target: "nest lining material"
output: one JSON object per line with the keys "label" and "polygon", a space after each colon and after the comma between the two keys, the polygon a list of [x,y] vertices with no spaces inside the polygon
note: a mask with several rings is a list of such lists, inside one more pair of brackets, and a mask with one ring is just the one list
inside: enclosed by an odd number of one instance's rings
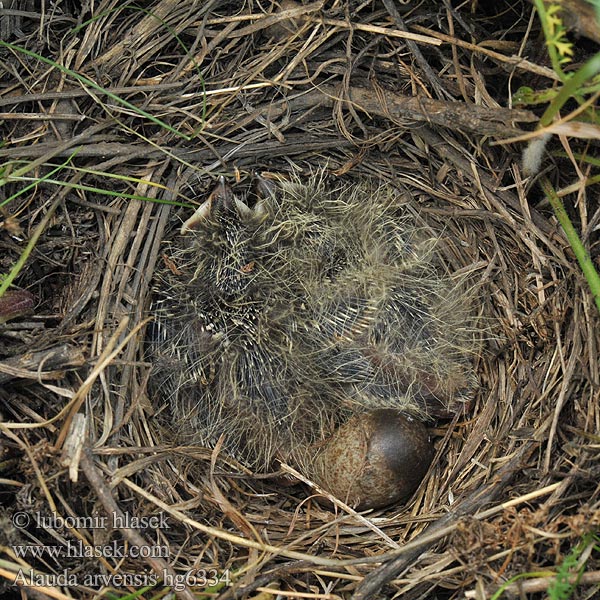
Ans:
{"label": "nest lining material", "polygon": [[[529,20],[530,5],[518,3],[510,25],[495,14],[447,12],[439,18],[420,5],[402,16],[376,2],[253,5],[184,2],[156,1],[143,13],[105,1],[92,16],[57,8],[52,14],[19,16],[9,42],[57,61],[194,139],[190,140],[132,112],[129,107],[18,50],[2,47],[5,89],[0,100],[6,112],[2,158],[57,165],[69,158],[77,168],[59,172],[69,186],[46,183],[8,204],[0,239],[2,268],[7,271],[24,249],[7,222],[30,239],[45,216],[47,223],[17,282],[39,301],[35,315],[9,321],[0,329],[2,442],[7,459],[2,509],[9,520],[16,510],[86,517],[96,510],[141,516],[168,515],[170,529],[77,531],[75,535],[100,546],[114,539],[139,546],[159,544],[169,547],[169,558],[31,562],[39,572],[116,573],[191,573],[200,566],[230,573],[234,585],[221,588],[222,597],[242,597],[264,588],[329,597],[367,598],[378,592],[419,597],[444,591],[452,598],[481,586],[490,591],[515,574],[557,566],[586,532],[598,527],[598,314],[568,245],[536,187],[522,179],[511,148],[487,145],[485,136],[501,139],[536,117],[530,112],[505,109],[509,74],[525,83],[550,74],[533,59],[514,62]],[[482,386],[469,418],[439,423],[435,429],[437,453],[429,476],[407,505],[364,516],[324,510],[306,497],[306,489],[252,477],[219,451],[162,442],[146,391],[148,365],[142,347],[152,278],[166,231],[190,210],[131,198],[137,196],[195,202],[212,187],[216,174],[248,176],[252,170],[307,172],[325,166],[333,177],[376,178],[411,194],[429,226],[441,234],[440,246],[449,269],[479,285],[487,343],[474,362]],[[575,216],[593,259],[596,255],[598,205],[582,190]],[[511,51],[492,53],[462,42],[505,27]],[[24,531],[6,526],[3,546],[28,543],[28,534],[48,545],[58,543],[39,530]],[[556,159],[554,177],[570,184],[569,164]],[[402,24],[425,38],[409,42],[400,33]],[[73,597],[89,597],[90,590],[78,584],[68,588]],[[591,554],[588,576],[598,571],[597,555]],[[25,362],[28,351],[38,352],[36,365]],[[62,544],[74,533],[58,532]],[[14,181],[6,196],[24,185]],[[189,598],[193,585],[177,594]],[[115,191],[111,197],[89,188]]]}

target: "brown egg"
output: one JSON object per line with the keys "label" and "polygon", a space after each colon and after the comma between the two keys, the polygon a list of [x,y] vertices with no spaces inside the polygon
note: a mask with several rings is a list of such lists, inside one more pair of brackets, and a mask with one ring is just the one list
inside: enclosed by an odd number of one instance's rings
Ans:
{"label": "brown egg", "polygon": [[414,492],[427,472],[433,458],[434,450],[425,426],[419,421],[392,409],[380,409],[367,413],[356,415],[336,431],[317,456],[313,467],[315,481],[332,494],[349,505],[361,510],[380,508],[394,503]]}

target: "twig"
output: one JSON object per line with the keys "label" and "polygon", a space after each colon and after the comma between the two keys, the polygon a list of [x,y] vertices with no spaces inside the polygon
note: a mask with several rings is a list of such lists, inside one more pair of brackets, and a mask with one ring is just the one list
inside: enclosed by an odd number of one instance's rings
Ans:
{"label": "twig", "polygon": [[85,364],[85,358],[82,351],[78,348],[67,344],[63,344],[49,349],[25,354],[0,361],[0,384],[15,378],[24,378],[38,380],[47,380],[58,379],[63,375],[62,370],[67,367],[78,367]]}
{"label": "twig", "polygon": [[[294,135],[286,135],[286,142],[282,144],[276,140],[262,140],[258,143],[241,144],[237,143],[222,143],[220,147],[221,155],[226,158],[247,159],[254,164],[265,157],[290,156],[320,152],[334,147],[339,148],[355,146],[352,142],[341,139],[336,135],[307,139],[306,133]],[[95,138],[86,141],[85,145],[80,146],[77,154],[78,158],[93,157],[120,156],[129,161],[140,158],[155,159],[165,158],[165,151],[144,145],[110,142],[106,142],[99,138]],[[13,158],[28,158],[40,156],[49,150],[56,147],[55,142],[15,148],[0,149],[0,158],[9,156]],[[214,159],[214,152],[204,149],[173,148],[169,150],[172,155],[180,159],[190,162],[198,163]],[[66,150],[52,151],[52,156],[68,156],[73,152]]]}
{"label": "twig", "polygon": [[[491,108],[467,104],[459,101],[443,101],[421,96],[406,96],[381,88],[374,90],[352,86],[348,91],[348,96],[357,108],[367,113],[380,115],[394,121],[410,119],[419,122],[424,122],[441,126],[448,129],[500,137],[504,137],[517,129],[513,123],[518,121],[525,122],[532,122],[538,119],[531,111],[495,107]],[[342,101],[336,87],[319,85],[319,91],[329,98],[328,102]]]}
{"label": "twig", "polygon": [[[125,515],[118,505],[101,475],[94,463],[90,449],[86,447],[81,456],[81,468],[108,515],[115,515],[122,523],[126,523]],[[178,581],[177,576],[168,563],[160,558],[153,557],[151,552],[143,552],[139,554],[144,557],[148,564],[161,579],[167,574],[172,581]],[[137,530],[123,527],[119,529],[122,535],[130,544],[139,548],[148,548],[152,546]],[[182,600],[195,600],[194,596],[186,584],[184,589],[175,592],[176,596]]]}
{"label": "twig", "polygon": [[[408,38],[406,44],[421,69],[434,89],[439,99],[444,98],[447,94],[440,82],[439,78],[424,57],[415,41]],[[383,0],[383,4],[395,23],[398,29],[403,32],[409,32],[395,4],[392,0]]]}

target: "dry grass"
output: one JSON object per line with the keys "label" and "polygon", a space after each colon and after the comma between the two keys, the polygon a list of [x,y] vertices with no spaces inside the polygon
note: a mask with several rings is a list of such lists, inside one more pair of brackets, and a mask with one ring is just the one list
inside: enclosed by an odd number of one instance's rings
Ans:
{"label": "dry grass", "polygon": [[[64,183],[41,182],[3,207],[0,235],[0,271],[9,271],[44,218],[48,221],[15,283],[35,295],[36,311],[0,325],[1,507],[4,530],[0,571],[8,591],[17,571],[74,575],[72,582],[17,580],[29,597],[93,597],[99,586],[89,576],[103,574],[124,594],[152,581],[152,573],[188,579],[176,592],[181,599],[211,593],[220,597],[361,598],[488,597],[505,581],[519,573],[554,570],[585,533],[600,529],[599,316],[571,251],[536,183],[521,176],[518,146],[490,144],[518,133],[535,114],[504,108],[517,85],[545,88],[554,82],[528,3],[515,1],[500,12],[449,10],[446,3],[397,5],[406,11],[398,15],[390,2],[258,3],[157,0],[140,6],[108,0],[83,15],[68,2],[53,4],[42,14],[28,1],[29,12],[2,16],[3,38],[96,82],[112,95],[14,48],[0,47],[2,132],[1,162],[14,173],[26,164],[30,168],[4,185],[5,198],[26,186],[25,177],[43,178],[55,164],[67,163],[53,178]],[[249,176],[252,171],[306,171],[325,165],[335,177],[376,177],[411,193],[429,225],[439,230],[448,267],[471,278],[480,291],[486,343],[475,365],[482,387],[469,418],[436,424],[436,458],[427,479],[406,505],[360,516],[349,510],[324,511],[300,485],[287,487],[252,476],[226,457],[199,447],[173,447],[162,435],[145,390],[150,366],[144,359],[143,345],[153,270],[161,255],[161,242],[190,210],[136,198],[197,202],[219,174]],[[584,188],[570,159],[546,157],[545,168],[557,187],[580,183],[565,200],[595,264],[598,264],[598,194]],[[17,558],[13,548],[25,544],[63,548],[78,541],[99,548],[164,546],[169,552],[162,558],[69,557]],[[97,526],[81,519],[121,515],[160,519],[143,530]],[[53,513],[72,518],[72,528],[14,527],[15,514],[48,517]],[[591,553],[580,598],[598,589],[598,551]],[[201,577],[227,573],[233,585],[211,587]],[[134,112],[131,105],[161,121],[162,125]],[[164,597],[159,586],[142,597]]]}

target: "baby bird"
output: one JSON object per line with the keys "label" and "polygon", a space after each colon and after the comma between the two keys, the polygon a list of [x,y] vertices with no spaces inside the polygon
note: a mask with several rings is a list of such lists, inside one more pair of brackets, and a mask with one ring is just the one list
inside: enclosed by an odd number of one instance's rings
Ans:
{"label": "baby bird", "polygon": [[149,388],[157,402],[170,403],[175,430],[195,443],[212,446],[223,435],[223,449],[249,468],[262,473],[275,469],[278,461],[284,461],[345,502],[360,509],[382,507],[413,493],[428,469],[434,452],[422,421],[464,410],[476,387],[471,364],[468,295],[445,274],[435,249],[435,239],[419,224],[410,202],[392,187],[371,182],[329,184],[321,171],[305,180],[275,182],[256,176],[253,190],[238,196],[221,177],[215,189],[181,228],[182,237],[167,248],[165,264],[157,274],[153,310],[158,325],[151,345],[154,367]]}

